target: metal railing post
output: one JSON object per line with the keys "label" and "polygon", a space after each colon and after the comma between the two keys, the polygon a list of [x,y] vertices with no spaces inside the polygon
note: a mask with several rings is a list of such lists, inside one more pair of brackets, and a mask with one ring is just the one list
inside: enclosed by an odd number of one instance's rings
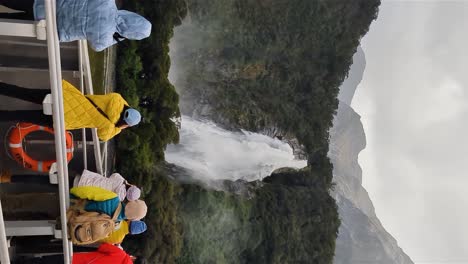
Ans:
{"label": "metal railing post", "polygon": [[3,217],[3,213],[1,204],[1,200],[0,203],[0,260],[2,264],[10,264],[9,253],[8,249],[8,245],[6,237],[5,225]]}
{"label": "metal railing post", "polygon": [[68,264],[72,255],[72,247],[68,240],[66,210],[69,205],[68,180],[68,169],[66,157],[65,129],[62,86],[60,52],[56,21],[55,0],[45,0],[45,5],[47,29],[47,36],[49,63],[52,103],[53,101],[53,117],[55,140],[55,147],[57,163],[60,212],[62,238],[62,242],[64,254],[64,263]]}
{"label": "metal railing post", "polygon": [[[84,81],[83,62],[83,58],[85,55],[81,47],[81,42],[78,42],[79,69],[80,85],[80,90],[82,94],[85,94],[84,87]],[[86,134],[86,130],[87,129],[83,128],[81,129],[82,133],[83,153],[83,157],[84,169],[87,169],[87,153]]]}
{"label": "metal railing post", "polygon": [[[103,169],[102,162],[100,143],[97,133],[96,127],[91,129],[94,145],[94,150],[96,165],[96,169],[99,174],[104,175]],[[94,94],[92,82],[91,72],[89,58],[88,56],[82,56],[83,61],[86,89],[88,94]],[[79,47],[82,51],[82,55],[89,55],[88,48],[86,40],[79,40]]]}

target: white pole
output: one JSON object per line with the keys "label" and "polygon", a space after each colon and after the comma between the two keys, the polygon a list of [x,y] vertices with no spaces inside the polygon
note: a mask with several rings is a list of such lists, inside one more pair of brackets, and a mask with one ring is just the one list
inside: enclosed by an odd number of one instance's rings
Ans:
{"label": "white pole", "polygon": [[[83,76],[84,78],[83,67],[83,58],[84,54],[82,48],[82,42],[78,40],[78,48],[79,64],[80,84],[80,90],[82,94],[85,94],[84,87],[84,81]],[[83,157],[84,169],[87,169],[87,153],[86,134],[86,130],[87,129],[83,128],[81,129],[82,133],[83,151]]]}
{"label": "white pole", "polygon": [[9,254],[7,241],[6,236],[5,226],[3,217],[3,213],[1,203],[0,201],[0,260],[2,264],[10,264]]}
{"label": "white pole", "polygon": [[53,110],[54,132],[56,141],[55,145],[58,173],[60,213],[62,237],[62,242],[64,254],[64,263],[69,264],[72,253],[68,239],[67,228],[66,210],[69,203],[68,190],[68,185],[64,185],[68,182],[68,172],[66,156],[65,129],[63,111],[63,96],[61,82],[61,74],[60,51],[58,41],[58,36],[56,28],[56,12],[54,12],[55,0],[45,0],[45,5],[47,29],[47,36],[49,63],[51,89],[51,93],[53,104]]}
{"label": "white pole", "polygon": [[[92,80],[90,65],[89,59],[87,42],[84,40],[80,40],[80,48],[84,49],[82,51],[85,56],[83,57],[84,61],[85,78],[87,93],[90,94],[94,94]],[[96,165],[96,169],[99,174],[104,175],[103,170],[101,153],[100,142],[97,134],[97,130],[96,128],[92,128],[91,130],[94,144],[94,150]]]}

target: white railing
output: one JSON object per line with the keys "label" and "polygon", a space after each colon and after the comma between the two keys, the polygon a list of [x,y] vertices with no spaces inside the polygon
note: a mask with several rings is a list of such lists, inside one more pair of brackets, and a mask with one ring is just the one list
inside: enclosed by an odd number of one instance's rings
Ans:
{"label": "white railing", "polygon": [[68,239],[66,211],[69,204],[68,163],[67,165],[66,151],[65,128],[63,100],[61,66],[59,41],[57,29],[56,18],[55,0],[45,0],[46,21],[49,67],[51,89],[53,113],[53,117],[55,140],[56,161],[57,166],[60,213],[62,242],[64,255],[64,264],[70,263],[73,247]]}
{"label": "white railing", "polygon": [[0,35],[5,36],[13,36],[30,37],[34,37],[43,40],[45,39],[45,22],[39,22],[39,23],[32,21],[21,20],[5,19],[0,19]]}
{"label": "white railing", "polygon": [[[79,67],[79,78],[80,80],[79,85],[81,93],[83,94],[85,93],[84,88],[84,82],[83,63],[83,57],[84,55],[81,48],[79,43],[78,53]],[[86,130],[87,129],[83,128],[81,129],[82,133],[82,140],[83,160],[83,165],[84,169],[87,169],[87,145],[86,134]]]}
{"label": "white railing", "polygon": [[[35,23],[0,19],[0,35],[13,36],[34,37],[47,40],[51,94],[54,127],[57,174],[60,210],[61,229],[59,235],[62,239],[64,258],[64,263],[70,263],[73,252],[73,247],[71,243],[68,239],[67,226],[66,211],[69,205],[69,184],[68,169],[66,153],[65,129],[62,84],[60,49],[56,24],[56,19],[55,0],[45,0],[46,20]],[[88,47],[85,39],[78,42],[79,48],[79,59],[80,87],[84,93],[83,87],[86,87],[86,94],[93,94],[93,90],[90,65],[88,53]],[[0,204],[0,260],[2,264],[6,264],[10,263],[8,251],[8,246],[3,218],[1,203]],[[101,148],[96,129],[92,129],[96,167],[97,172],[105,176],[107,168],[103,168],[103,159],[105,159],[107,153],[101,154]],[[83,142],[83,150],[84,168],[87,168],[87,159],[86,142]],[[85,130],[83,129],[83,138],[85,139]]]}
{"label": "white railing", "polygon": [[3,217],[3,213],[1,203],[0,201],[0,262],[3,264],[10,264],[9,253],[8,249],[8,245],[6,237],[5,226]]}
{"label": "white railing", "polygon": [[[84,85],[83,84],[83,76],[84,80],[87,94],[94,94],[92,82],[90,63],[88,54],[88,46],[86,40],[79,40],[79,48],[80,70],[80,85]],[[105,175],[105,171],[103,170],[101,150],[100,143],[97,133],[96,127],[91,129],[94,145],[94,152],[97,172],[102,175]],[[83,150],[84,160],[87,160],[87,155],[86,148],[85,146]],[[86,136],[83,134],[84,138]],[[84,146],[87,144],[83,144]],[[81,87],[83,92],[82,86]]]}

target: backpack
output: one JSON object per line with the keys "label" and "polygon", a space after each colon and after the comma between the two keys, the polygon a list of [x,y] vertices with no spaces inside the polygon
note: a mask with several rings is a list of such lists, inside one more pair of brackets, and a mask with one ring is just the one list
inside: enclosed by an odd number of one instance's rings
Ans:
{"label": "backpack", "polygon": [[83,210],[84,206],[85,200],[78,200],[78,202],[67,210],[67,226],[69,237],[73,244],[78,245],[85,245],[94,243],[109,236],[116,228],[116,220],[121,210],[121,205],[120,202],[112,217],[106,214],[97,212],[91,212]]}

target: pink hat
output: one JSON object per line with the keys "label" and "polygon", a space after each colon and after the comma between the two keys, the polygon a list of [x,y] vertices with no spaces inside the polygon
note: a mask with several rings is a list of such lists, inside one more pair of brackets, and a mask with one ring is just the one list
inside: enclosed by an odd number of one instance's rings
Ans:
{"label": "pink hat", "polygon": [[141,194],[141,190],[137,187],[133,185],[127,189],[126,193],[126,197],[128,201],[134,201],[140,198]]}

